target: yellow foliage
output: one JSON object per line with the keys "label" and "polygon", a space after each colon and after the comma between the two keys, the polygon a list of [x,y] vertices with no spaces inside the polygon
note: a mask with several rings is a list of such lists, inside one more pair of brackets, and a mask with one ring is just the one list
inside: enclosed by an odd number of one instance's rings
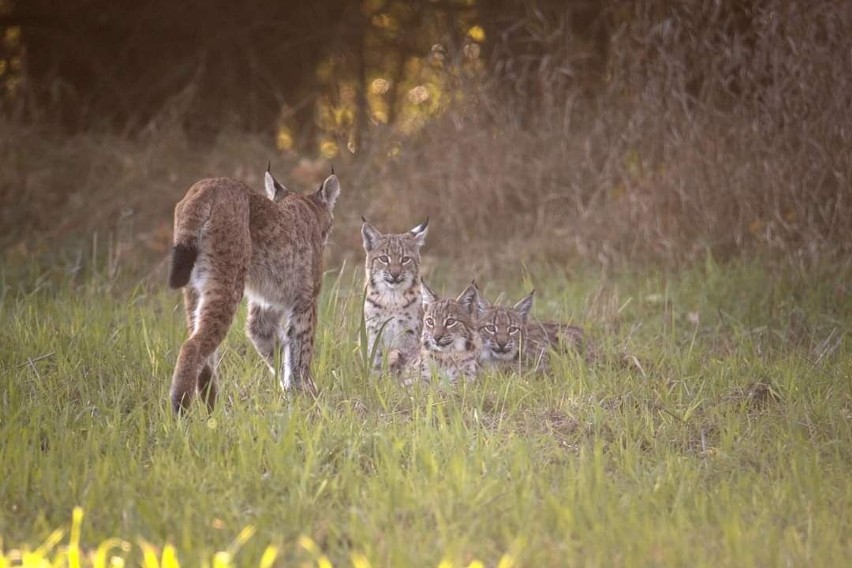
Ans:
{"label": "yellow foliage", "polygon": [[158,562],[155,548],[149,543],[140,539],[139,544],[143,554],[143,564],[144,568],[159,568],[159,560]]}
{"label": "yellow foliage", "polygon": [[260,564],[260,568],[271,568],[273,565],[278,555],[278,549],[271,545],[265,549],[264,553],[261,558]]}
{"label": "yellow foliage", "polygon": [[350,556],[353,568],[372,568],[370,563],[366,556],[360,553],[355,553],[353,552]]}
{"label": "yellow foliage", "polygon": [[233,559],[230,553],[226,551],[221,551],[214,554],[213,564],[213,568],[233,568]]}
{"label": "yellow foliage", "polygon": [[21,28],[18,26],[11,26],[6,28],[3,40],[4,45],[9,49],[17,48],[20,44],[21,34]]}
{"label": "yellow foliage", "polygon": [[320,142],[320,152],[324,158],[332,158],[336,157],[338,153],[338,149],[337,144],[332,140],[326,139]]}
{"label": "yellow foliage", "polygon": [[485,41],[485,32],[483,28],[478,25],[474,25],[468,29],[467,35],[473,40],[477,42],[481,43]]}
{"label": "yellow foliage", "polygon": [[72,514],[72,523],[68,553],[68,564],[70,568],[80,568],[80,544],[81,528],[83,517],[83,511],[81,507],[74,507]]}
{"label": "yellow foliage", "polygon": [[[64,531],[58,528],[35,551],[23,550],[4,551],[0,537],[0,568],[10,568],[15,565],[30,568],[72,568],[86,566],[97,568],[124,568],[125,560],[120,556],[109,556],[112,549],[119,549],[125,553],[131,551],[132,545],[126,541],[113,537],[102,542],[94,552],[83,555],[80,541],[83,516],[83,510],[78,507],[73,510],[72,525],[67,549],[59,549],[52,561],[50,556],[63,537]],[[138,545],[142,555],[142,567],[147,568],[180,568],[177,551],[173,544],[166,544],[159,555],[157,547],[140,538]],[[255,526],[249,525],[244,528],[225,551],[216,552],[212,560],[212,568],[232,568],[240,564],[234,559],[237,552],[256,532]],[[312,538],[302,534],[297,541],[297,546],[312,556],[312,563],[319,568],[333,568],[332,562]],[[264,551],[259,564],[260,568],[272,568],[278,558],[279,549],[270,544]],[[349,556],[353,568],[372,568],[372,564],[364,553],[354,552]],[[514,568],[515,557],[508,552],[500,560],[497,568]],[[447,558],[438,563],[438,568],[453,568],[453,562]],[[465,568],[484,568],[484,564],[478,560],[473,560]]]}
{"label": "yellow foliage", "polygon": [[[115,548],[128,548],[130,544],[116,538],[112,538],[106,540],[99,545],[95,553],[94,552],[92,563],[95,568],[107,568],[107,559],[111,550]],[[114,556],[110,558],[109,565],[114,567],[117,563],[118,560],[123,567],[123,559]]]}
{"label": "yellow foliage", "polygon": [[176,551],[173,545],[167,544],[164,548],[162,554],[161,564],[161,568],[181,568],[178,560]]}

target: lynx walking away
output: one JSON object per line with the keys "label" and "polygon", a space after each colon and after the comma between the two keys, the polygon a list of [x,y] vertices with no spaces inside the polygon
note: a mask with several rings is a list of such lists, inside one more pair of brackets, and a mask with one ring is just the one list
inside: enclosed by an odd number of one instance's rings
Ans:
{"label": "lynx walking away", "polygon": [[366,253],[365,272],[365,299],[363,308],[369,347],[375,351],[374,368],[380,368],[384,354],[397,350],[404,359],[415,359],[419,348],[423,309],[421,298],[420,252],[428,231],[428,219],[404,234],[383,234],[365,220],[362,229],[363,245]]}
{"label": "lynx walking away", "polygon": [[175,413],[188,407],[198,392],[212,410],[216,397],[216,350],[226,335],[244,292],[249,301],[247,334],[273,373],[276,348],[281,347],[281,384],[285,390],[292,386],[312,392],[316,390],[310,371],[317,315],[317,297],[320,291],[322,271],[322,249],[332,228],[334,203],[339,193],[339,181],[331,174],[314,193],[300,194],[287,190],[267,171],[265,175],[266,197],[255,193],[241,182],[226,178],[204,179],[193,185],[175,208],[174,244],[169,285],[174,288],[184,287],[184,300],[190,336],[181,347],[172,381],[171,402]]}

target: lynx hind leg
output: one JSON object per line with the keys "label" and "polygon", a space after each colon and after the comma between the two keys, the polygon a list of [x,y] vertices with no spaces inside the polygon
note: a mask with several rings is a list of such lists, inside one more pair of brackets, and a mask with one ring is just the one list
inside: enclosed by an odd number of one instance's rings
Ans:
{"label": "lynx hind leg", "polygon": [[317,314],[316,303],[312,301],[307,308],[295,310],[286,325],[287,348],[285,353],[290,355],[284,358],[286,367],[284,378],[287,382],[285,389],[292,385],[298,389],[316,395],[317,389],[312,377],[311,366],[313,355]]}
{"label": "lynx hind leg", "polygon": [[[198,390],[210,411],[214,407],[218,392],[216,381],[216,369],[218,362],[218,358],[215,351],[206,361],[201,370],[198,377]],[[184,302],[188,331],[191,336],[195,331],[197,312],[200,300],[200,296],[197,290],[191,286],[186,286],[183,290]]]}
{"label": "lynx hind leg", "polygon": [[[246,269],[245,262],[232,260],[247,258],[249,251],[248,233],[232,235],[224,250],[214,249],[210,258],[200,258],[193,273],[193,280],[189,286],[195,289],[186,292],[188,319],[192,324],[191,334],[181,347],[173,377],[170,396],[172,407],[175,413],[188,409],[200,387],[205,389],[205,397],[209,406],[215,399],[216,386],[214,382],[215,352],[223,340],[232,322],[242,296]],[[237,251],[232,248],[241,244],[244,250]],[[209,270],[212,265],[218,269]]]}
{"label": "lynx hind leg", "polygon": [[202,368],[198,378],[198,391],[202,399],[206,404],[209,411],[213,411],[218,395],[218,388],[216,374],[217,360],[218,358],[216,350],[214,354],[209,357]]}
{"label": "lynx hind leg", "polygon": [[178,413],[190,406],[199,388],[205,388],[205,397],[209,406],[214,401],[216,390],[213,365],[216,349],[224,338],[234,317],[242,291],[242,278],[239,278],[239,293],[235,282],[223,290],[204,290],[200,294],[195,320],[195,328],[191,336],[186,340],[181,348],[173,378],[170,396],[173,410]]}

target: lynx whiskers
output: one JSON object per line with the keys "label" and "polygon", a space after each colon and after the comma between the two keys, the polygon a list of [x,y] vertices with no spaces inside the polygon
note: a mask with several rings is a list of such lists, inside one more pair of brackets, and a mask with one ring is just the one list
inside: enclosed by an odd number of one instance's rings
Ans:
{"label": "lynx whiskers", "polygon": [[255,193],[241,182],[227,178],[204,179],[194,184],[174,209],[174,242],[169,283],[172,288],[183,288],[187,323],[191,335],[182,345],[172,379],[171,406],[176,413],[188,408],[196,395],[200,394],[211,410],[215,404],[217,389],[215,373],[216,351],[228,331],[244,292],[249,300],[248,335],[273,373],[276,347],[282,348],[281,383],[285,390],[292,386],[311,392],[316,391],[310,369],[313,352],[322,269],[322,251],[333,225],[332,211],[340,190],[338,179],[333,173],[312,193],[300,194],[289,191],[275,180],[268,169],[265,175],[266,196]]}

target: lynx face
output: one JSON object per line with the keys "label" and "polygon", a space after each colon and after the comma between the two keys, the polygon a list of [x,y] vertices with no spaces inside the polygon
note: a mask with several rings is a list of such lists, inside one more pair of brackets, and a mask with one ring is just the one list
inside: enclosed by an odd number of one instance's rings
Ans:
{"label": "lynx face", "polygon": [[364,248],[367,254],[366,261],[366,271],[369,285],[377,290],[390,292],[408,288],[419,282],[420,272],[420,248],[424,245],[428,227],[428,220],[403,234],[383,234],[366,221],[362,227],[362,235]]}
{"label": "lynx face", "polygon": [[484,361],[503,362],[518,361],[522,346],[526,340],[526,330],[533,301],[532,292],[512,307],[496,306],[489,303],[481,295],[477,295],[477,327],[483,346],[480,359]]}
{"label": "lynx face", "polygon": [[422,344],[427,350],[440,352],[455,351],[469,351],[474,347],[471,338],[475,331],[470,315],[464,307],[456,301],[447,299],[441,299],[431,304],[425,311],[422,338]]}
{"label": "lynx face", "polygon": [[475,288],[471,285],[455,300],[438,298],[424,283],[422,290],[424,310],[423,327],[421,335],[421,377],[427,381],[434,371],[453,382],[462,377],[473,381],[478,371],[478,360],[481,349],[481,342],[473,321],[473,307],[475,299]]}

